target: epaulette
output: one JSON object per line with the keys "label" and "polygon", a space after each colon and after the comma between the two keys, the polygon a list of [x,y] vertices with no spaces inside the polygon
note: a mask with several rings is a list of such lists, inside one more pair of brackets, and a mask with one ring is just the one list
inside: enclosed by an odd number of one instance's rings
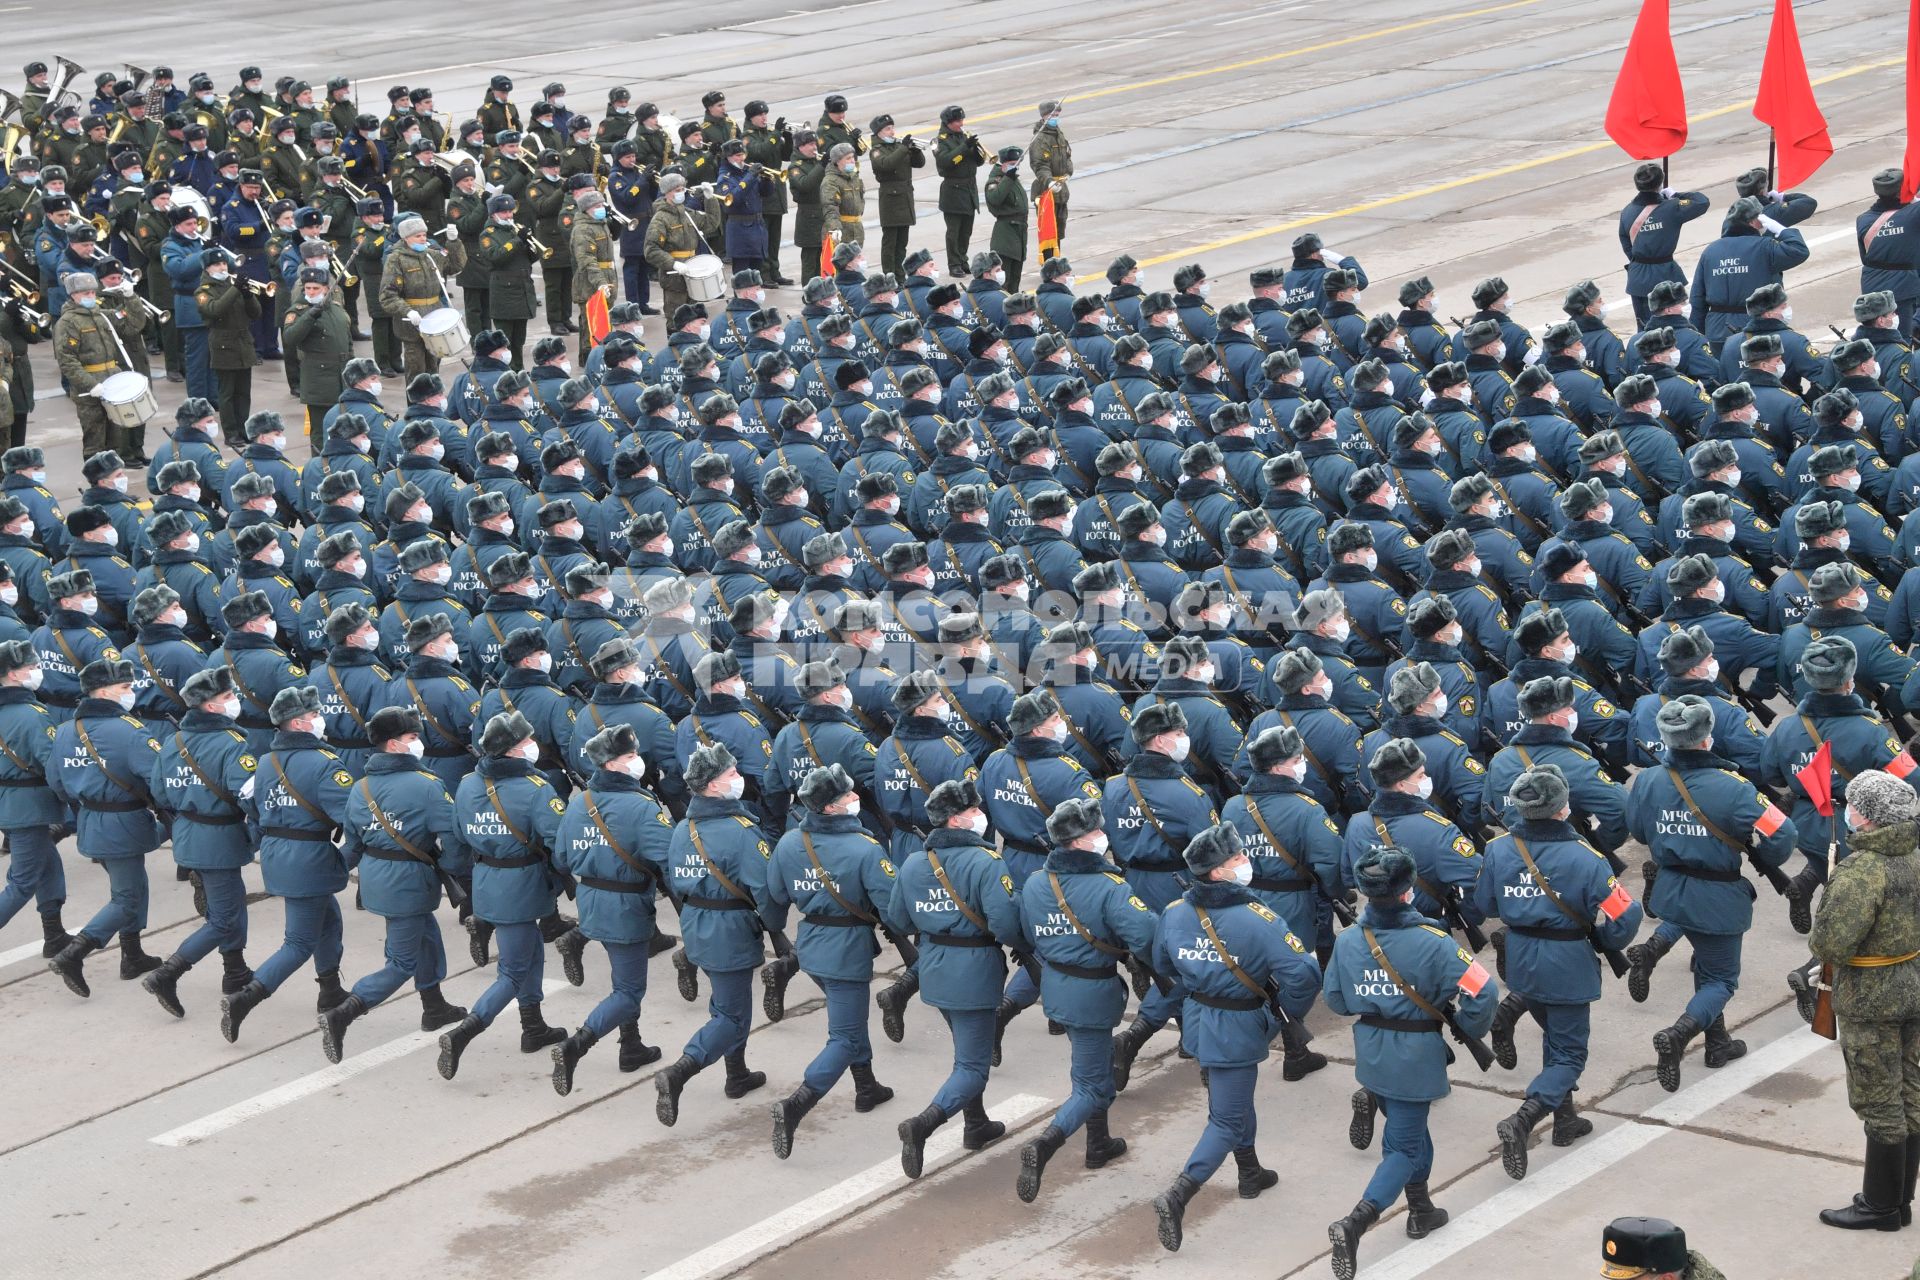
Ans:
{"label": "epaulette", "polygon": [[1180,779],[1194,795],[1205,798],[1206,793],[1190,778],[1184,776]]}
{"label": "epaulette", "polygon": [[1418,927],[1437,937],[1452,941],[1451,936],[1444,931],[1432,925],[1423,923]]}
{"label": "epaulette", "polygon": [[943,740],[951,749],[956,756],[966,755],[966,751],[960,742],[950,735],[944,737]]}

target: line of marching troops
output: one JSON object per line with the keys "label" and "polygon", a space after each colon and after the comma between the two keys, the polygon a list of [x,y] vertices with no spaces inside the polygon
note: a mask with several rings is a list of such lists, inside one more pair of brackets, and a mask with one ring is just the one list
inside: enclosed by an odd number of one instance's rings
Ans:
{"label": "line of marching troops", "polygon": [[[711,1020],[656,1077],[658,1118],[672,1125],[691,1076],[721,1060],[731,1098],[765,1085],[745,1060],[756,968],[771,1020],[799,970],[826,992],[828,1044],[773,1112],[777,1154],[844,1073],[863,1113],[892,1097],[874,1076],[867,998],[883,934],[906,965],[874,1000],[894,1041],[916,991],[951,1027],[954,1075],[898,1132],[910,1176],[932,1131],[957,1113],[973,1149],[1001,1137],[983,1095],[1006,1025],[1037,1001],[1071,1044],[1071,1099],[1019,1153],[1022,1200],[1077,1129],[1096,1168],[1124,1151],[1107,1118],[1144,1044],[1171,1020],[1209,1083],[1208,1130],[1155,1209],[1163,1244],[1179,1247],[1185,1204],[1232,1153],[1244,1197],[1274,1184],[1254,1151],[1253,1081],[1275,1043],[1290,1082],[1325,1067],[1301,1021],[1315,997],[1359,1020],[1350,1140],[1366,1148],[1383,1115],[1382,1162],[1358,1205],[1330,1228],[1335,1272],[1353,1275],[1361,1236],[1404,1192],[1414,1237],[1445,1223],[1427,1195],[1429,1105],[1448,1092],[1449,1039],[1511,1069],[1523,1017],[1542,1027],[1541,1069],[1497,1131],[1507,1172],[1523,1178],[1536,1127],[1566,1146],[1592,1130],[1574,1106],[1603,959],[1643,1001],[1666,953],[1687,940],[1693,993],[1653,1046],[1660,1084],[1676,1090],[1692,1042],[1712,1069],[1746,1052],[1724,1022],[1754,906],[1746,868],[1772,881],[1805,934],[1819,887],[1883,860],[1848,854],[1863,813],[1823,817],[1798,774],[1824,747],[1848,784],[1911,790],[1914,675],[1916,388],[1898,288],[1862,292],[1851,332],[1822,355],[1793,326],[1777,253],[1806,204],[1747,178],[1699,277],[1650,283],[1642,332],[1617,339],[1592,281],[1576,285],[1537,349],[1496,277],[1473,289],[1474,317],[1445,330],[1430,281],[1403,283],[1400,312],[1363,313],[1360,264],[1304,235],[1290,268],[1254,271],[1251,298],[1214,309],[1199,265],[1148,292],[1131,257],[1108,267],[1109,291],[1076,295],[1065,259],[1047,262],[1035,294],[1009,293],[990,254],[964,290],[909,253],[905,279],[851,257],[784,317],[748,268],[719,314],[685,303],[656,353],[627,308],[579,367],[557,337],[514,370],[505,332],[477,333],[471,370],[412,377],[396,414],[372,365],[317,421],[324,447],[296,468],[278,414],[249,415],[239,455],[222,450],[214,405],[190,398],[143,478],[112,450],[88,457],[80,505],[64,512],[32,446],[0,457],[0,813],[12,847],[0,922],[36,901],[52,969],[84,996],[86,957],[118,939],[120,970],[179,1017],[188,969],[218,949],[225,1036],[311,960],[326,1055],[337,1062],[353,1021],[411,979],[446,1075],[508,1002],[520,1007],[523,1052],[550,1051],[560,1093],[596,1040],[618,1030],[622,1070],[658,1060],[638,1030],[650,954],[670,952],[680,995],[709,983]],[[1920,1164],[1896,1088],[1853,1094],[1870,1138],[1865,1187],[1833,1225],[1898,1229]],[[204,922],[166,959],[146,955],[146,855],[170,838],[178,876],[194,880]],[[582,984],[589,940],[608,956],[610,994],[576,1032],[540,1016],[544,947]],[[443,998],[442,896],[497,979],[468,1010]],[[383,967],[343,982],[339,899],[357,870],[357,903],[387,921]],[[286,913],[281,949],[250,968],[242,869],[255,859]],[[107,869],[110,901],[69,934],[59,839]],[[1913,958],[1869,953],[1822,914],[1815,958],[1867,969]],[[1621,228],[1642,237],[1669,200],[1643,176]],[[1639,900],[1618,881],[1628,838],[1650,850]],[[1842,1012],[1862,1030],[1909,1015],[1892,997]],[[1811,967],[1787,978],[1811,1018]]]}

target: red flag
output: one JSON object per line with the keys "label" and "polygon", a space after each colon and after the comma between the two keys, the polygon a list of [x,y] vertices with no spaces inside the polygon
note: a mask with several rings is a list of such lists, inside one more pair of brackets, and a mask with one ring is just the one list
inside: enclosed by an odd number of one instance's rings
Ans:
{"label": "red flag", "polygon": [[602,342],[610,331],[611,325],[607,296],[604,291],[596,290],[586,302],[584,308],[590,335],[595,344]]}
{"label": "red flag", "polygon": [[1753,115],[1774,130],[1778,158],[1777,187],[1783,191],[1798,185],[1818,169],[1831,155],[1834,147],[1811,86],[1790,0],[1777,0]]}
{"label": "red flag", "polygon": [[1688,129],[1683,89],[1669,29],[1668,0],[1645,0],[1623,60],[1606,115],[1605,131],[1629,155],[1642,160],[1668,157],[1685,145]]}
{"label": "red flag", "polygon": [[1039,261],[1043,263],[1058,254],[1059,244],[1055,198],[1054,192],[1050,186],[1041,193],[1036,203],[1037,241],[1039,253]]}
{"label": "red flag", "polygon": [[823,235],[819,263],[819,274],[830,279],[836,274],[833,260],[836,244],[834,237],[829,233]]}
{"label": "red flag", "polygon": [[1906,95],[1907,139],[1901,195],[1902,202],[1912,200],[1920,183],[1920,77],[1920,29],[1920,0],[1911,0],[1907,56]]}
{"label": "red flag", "polygon": [[1796,777],[1821,816],[1833,817],[1833,785],[1832,751],[1831,742],[1822,742],[1809,763],[1796,773]]}

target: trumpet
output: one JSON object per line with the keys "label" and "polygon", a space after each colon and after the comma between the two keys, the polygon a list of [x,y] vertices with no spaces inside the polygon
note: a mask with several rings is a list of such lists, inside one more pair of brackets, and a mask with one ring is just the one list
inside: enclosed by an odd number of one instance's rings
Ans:
{"label": "trumpet", "polygon": [[355,287],[359,281],[357,275],[348,272],[345,266],[337,255],[337,251],[329,250],[328,258],[331,268],[342,286],[348,288]]}
{"label": "trumpet", "polygon": [[353,197],[356,201],[367,199],[369,195],[365,189],[355,184],[343,174],[341,178],[341,184]]}
{"label": "trumpet", "polygon": [[155,322],[164,324],[171,319],[171,311],[160,308],[147,299],[136,292],[130,292],[127,296],[144,310],[149,318]]}
{"label": "trumpet", "polygon": [[271,299],[275,297],[277,292],[277,281],[259,281],[243,276],[234,278],[237,286],[243,290],[263,299]]}
{"label": "trumpet", "polygon": [[42,296],[36,280],[28,276],[3,258],[0,258],[0,269],[5,272],[5,282],[16,299],[22,302],[38,302]]}
{"label": "trumpet", "polygon": [[635,225],[635,220],[616,209],[609,202],[607,206],[608,219],[617,223],[624,229],[631,230]]}
{"label": "trumpet", "polygon": [[545,245],[532,233],[528,232],[525,237],[528,243],[539,253],[543,260],[553,257],[553,250]]}
{"label": "trumpet", "polygon": [[16,298],[12,304],[20,317],[31,329],[43,332],[50,330],[52,322],[49,316],[28,306],[25,300]]}

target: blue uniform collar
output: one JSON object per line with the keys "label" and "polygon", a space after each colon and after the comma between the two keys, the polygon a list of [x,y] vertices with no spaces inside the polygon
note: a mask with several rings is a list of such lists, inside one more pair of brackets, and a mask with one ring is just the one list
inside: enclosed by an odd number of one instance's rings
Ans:
{"label": "blue uniform collar", "polygon": [[1530,841],[1581,841],[1581,836],[1569,821],[1550,819],[1518,819],[1510,829],[1513,836]]}
{"label": "blue uniform collar", "polygon": [[1697,769],[1724,769],[1737,771],[1732,763],[1710,751],[1702,750],[1666,748],[1665,753],[1665,762],[1673,768],[1682,770]]}
{"label": "blue uniform collar", "polygon": [[235,729],[236,722],[233,718],[196,708],[184,712],[179,721],[179,726],[183,731],[210,732]]}
{"label": "blue uniform collar", "polygon": [[1246,781],[1245,792],[1249,794],[1310,794],[1303,785],[1284,775],[1260,772],[1251,775]]}
{"label": "blue uniform collar", "polygon": [[282,729],[276,732],[271,742],[271,749],[277,752],[327,748],[328,744],[320,737],[310,733],[290,731]]}
{"label": "blue uniform collar", "polygon": [[730,817],[752,818],[741,801],[700,795],[695,795],[688,800],[687,818],[694,819]]}
{"label": "blue uniform collar", "polygon": [[595,793],[619,792],[624,793],[638,793],[645,790],[643,783],[627,774],[614,772],[597,765],[589,781],[589,789]]}
{"label": "blue uniform collar", "polygon": [[344,644],[336,644],[330,646],[327,652],[327,665],[336,668],[371,666],[378,660],[375,652]]}
{"label": "blue uniform collar", "polygon": [[1383,788],[1376,792],[1368,810],[1381,816],[1401,816],[1410,814],[1431,813],[1440,816],[1427,801],[1414,794]]}
{"label": "blue uniform collar", "polygon": [[368,758],[365,770],[366,775],[419,772],[423,771],[421,762],[409,753],[381,752],[374,752]]}
{"label": "blue uniform collar", "polygon": [[857,832],[863,830],[859,814],[824,814],[807,809],[803,812],[800,822],[800,829],[824,834]]}
{"label": "blue uniform collar", "polygon": [[1175,778],[1186,776],[1183,764],[1160,752],[1143,751],[1126,764],[1125,774],[1137,778]]}
{"label": "blue uniform collar", "polygon": [[1432,717],[1423,715],[1392,715],[1387,718],[1386,726],[1391,736],[1417,739],[1437,735],[1445,729],[1442,722]]}
{"label": "blue uniform collar", "polygon": [[476,767],[483,776],[493,778],[526,777],[535,775],[538,771],[534,763],[515,757],[493,757],[489,756],[480,758]]}
{"label": "blue uniform collar", "polygon": [[1810,692],[1802,698],[1798,706],[1799,711],[1812,717],[1848,717],[1877,718],[1857,694]]}
{"label": "blue uniform collar", "polygon": [[184,640],[185,636],[182,628],[171,624],[151,623],[139,628],[137,638],[139,643],[144,646]]}
{"label": "blue uniform collar", "polygon": [[1413,928],[1433,924],[1410,904],[1395,899],[1391,900],[1368,900],[1361,913],[1358,923],[1377,931]]}
{"label": "blue uniform collar", "polygon": [[1580,747],[1578,743],[1570,732],[1560,726],[1532,723],[1527,723],[1516,733],[1511,742],[1526,745],[1552,745],[1572,747]]}
{"label": "blue uniform collar", "polygon": [[417,679],[442,678],[460,674],[454,666],[443,659],[417,654],[409,661],[406,669],[408,677]]}
{"label": "blue uniform collar", "polygon": [[1105,856],[1082,849],[1055,847],[1048,853],[1045,868],[1048,872],[1063,875],[1074,875],[1104,873],[1119,874],[1119,868]]}
{"label": "blue uniform collar", "polygon": [[961,848],[976,848],[986,852],[992,852],[991,847],[983,842],[983,838],[967,830],[942,827],[929,831],[926,841],[927,847],[940,849]]}

